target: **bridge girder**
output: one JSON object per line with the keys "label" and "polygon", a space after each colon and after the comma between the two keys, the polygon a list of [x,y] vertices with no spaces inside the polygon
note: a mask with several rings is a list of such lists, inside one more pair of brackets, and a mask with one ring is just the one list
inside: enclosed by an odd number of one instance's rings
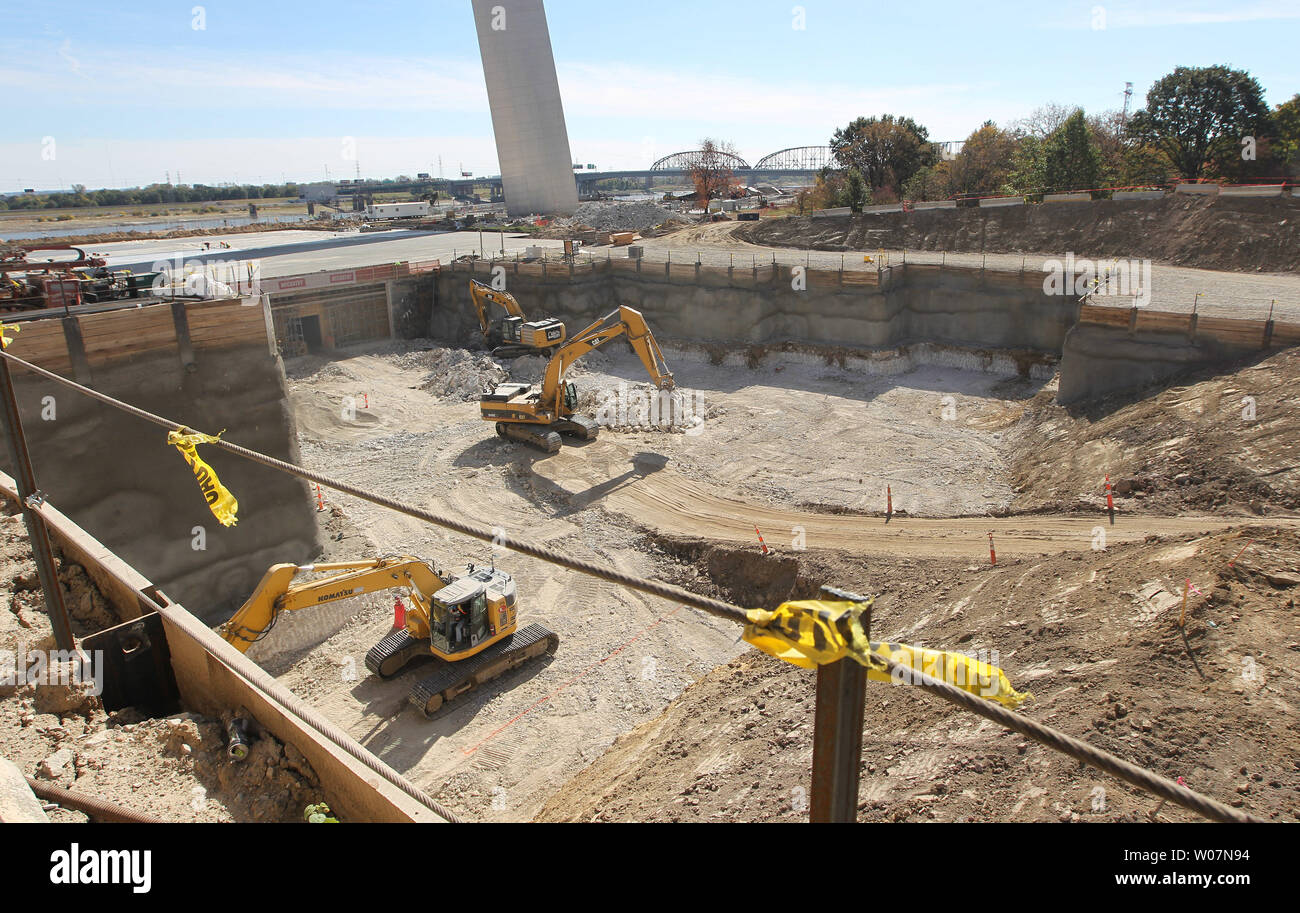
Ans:
{"label": "bridge girder", "polygon": [[[652,172],[675,171],[690,171],[703,154],[703,150],[694,150],[675,153],[664,157],[655,162],[650,168]],[[750,170],[749,164],[743,159],[737,155],[719,151],[715,154],[733,170]]]}
{"label": "bridge girder", "polygon": [[806,146],[804,147],[793,147],[775,152],[763,158],[755,165],[754,170],[775,172],[790,171],[817,171],[829,165],[834,166],[834,158],[830,146]]}

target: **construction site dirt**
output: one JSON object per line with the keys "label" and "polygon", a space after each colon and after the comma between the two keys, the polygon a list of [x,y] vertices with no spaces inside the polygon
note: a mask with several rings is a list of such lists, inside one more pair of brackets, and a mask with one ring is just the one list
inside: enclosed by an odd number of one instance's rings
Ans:
{"label": "construction site dirt", "polygon": [[[1286,470],[1294,442],[1278,427],[1230,421],[1230,397],[1258,371],[1271,371],[1259,421],[1281,420],[1300,383],[1290,354],[1165,396],[1190,401],[1219,389],[1223,416],[1156,435],[1142,403],[1113,405],[1101,421],[1050,404],[1053,382],[923,365],[878,376],[773,353],[747,368],[714,364],[706,353],[666,349],[688,420],[657,428],[644,410],[653,399],[638,360],[620,347],[588,356],[573,372],[583,410],[604,423],[600,439],[550,456],[498,437],[479,416],[476,397],[504,379],[536,381],[544,360],[504,362],[416,340],[373,345],[286,363],[304,466],[579,557],[767,608],[828,583],[879,596],[877,620],[886,635],[945,649],[995,651],[1011,680],[1039,696],[1024,711],[1049,722],[1266,817],[1297,815],[1294,708],[1281,695],[1294,685],[1294,628],[1287,573],[1296,550],[1295,478]],[[249,654],[297,694],[454,811],[476,820],[698,819],[767,820],[797,817],[812,723],[810,675],[763,658],[741,641],[735,625],[428,525],[327,489],[317,495],[325,561],[410,553],[444,568],[493,563],[516,577],[522,623],[542,623],[561,637],[558,652],[461,697],[427,721],[405,701],[417,669],[389,682],[366,676],[362,658],[393,627],[393,597],[376,594],[285,620]],[[1095,776],[980,721],[871,685],[862,818],[1006,820],[1088,817]],[[1108,780],[1107,817],[1141,817],[1153,801]],[[1216,487],[1212,455],[1240,444],[1254,456]],[[1184,576],[1198,586],[1185,635],[1173,625]],[[1220,557],[1252,537],[1269,543],[1234,573]],[[1111,524],[1101,479],[1108,467],[1122,487]],[[1241,721],[1181,722],[1212,707],[1230,706]],[[1239,670],[1246,655],[1265,668],[1259,684],[1240,684]],[[1059,452],[1060,478],[1033,469]]]}

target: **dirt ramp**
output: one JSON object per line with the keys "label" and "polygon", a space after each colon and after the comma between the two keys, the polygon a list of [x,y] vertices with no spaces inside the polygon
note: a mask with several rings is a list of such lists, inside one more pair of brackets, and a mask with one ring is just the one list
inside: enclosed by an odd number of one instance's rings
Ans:
{"label": "dirt ramp", "polygon": [[[831,574],[864,591],[879,592],[873,636],[973,654],[1002,666],[1015,685],[1036,695],[1020,712],[1171,779],[1183,776],[1190,787],[1269,821],[1300,821],[1297,710],[1286,694],[1300,668],[1292,622],[1300,579],[1291,571],[1300,555],[1300,535],[1294,530],[1248,527],[1210,536],[1169,539],[1110,549],[1087,560],[1080,556],[1014,561],[995,568],[920,562],[881,564],[811,553],[800,559],[808,575]],[[696,682],[656,718],[631,731],[551,797],[537,821],[794,821],[807,820],[814,712],[814,674],[751,650]],[[1146,821],[1158,803],[1149,795],[978,717],[897,684],[868,685],[858,821]],[[1159,816],[1163,821],[1199,821],[1192,813],[1165,805]],[[1194,582],[1184,630],[1178,626],[1184,580]],[[1251,539],[1254,543],[1232,569],[1227,565]]]}

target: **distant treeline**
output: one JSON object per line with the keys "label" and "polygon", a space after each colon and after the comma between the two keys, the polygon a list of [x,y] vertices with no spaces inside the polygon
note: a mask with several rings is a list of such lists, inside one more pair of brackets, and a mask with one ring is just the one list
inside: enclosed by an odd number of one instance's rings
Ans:
{"label": "distant treeline", "polygon": [[42,210],[79,207],[153,205],[253,200],[283,198],[298,198],[300,194],[298,183],[283,184],[210,186],[201,184],[187,185],[154,184],[143,188],[86,190],[84,185],[74,185],[71,192],[24,194],[0,198],[0,210]]}

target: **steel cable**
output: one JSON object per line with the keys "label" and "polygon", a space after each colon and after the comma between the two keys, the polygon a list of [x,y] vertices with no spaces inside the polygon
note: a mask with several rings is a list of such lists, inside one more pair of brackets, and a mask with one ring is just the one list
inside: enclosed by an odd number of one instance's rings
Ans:
{"label": "steel cable", "polygon": [[[992,721],[1210,819],[1225,822],[1261,822],[1258,818],[1231,808],[1096,747],[1006,709],[876,653],[871,655],[894,676]],[[679,587],[626,574],[517,539],[496,534],[492,530],[425,510],[219,439],[210,445],[238,456],[411,517],[547,562],[685,605],[744,625],[749,623],[745,610],[720,600],[700,596]],[[0,356],[31,372],[115,408],[172,431],[191,433],[195,430],[87,387],[2,351]],[[450,813],[419,792],[421,803],[447,817]],[[395,784],[414,797],[417,790],[403,779]],[[371,760],[353,755],[378,772]]]}

